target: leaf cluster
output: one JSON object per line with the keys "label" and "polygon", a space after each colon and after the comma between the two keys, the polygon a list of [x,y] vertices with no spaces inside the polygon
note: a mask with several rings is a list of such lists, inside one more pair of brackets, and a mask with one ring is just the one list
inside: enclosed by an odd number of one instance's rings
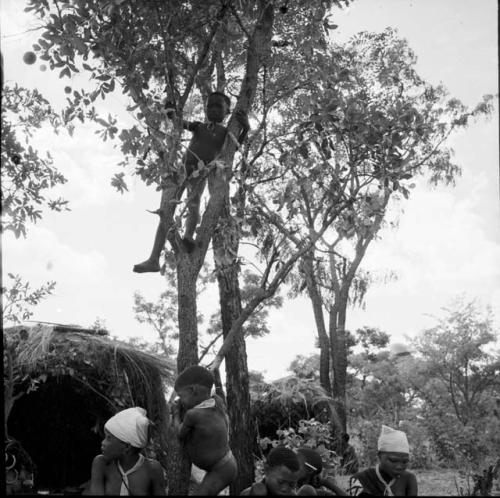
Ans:
{"label": "leaf cluster", "polygon": [[53,165],[53,161],[49,151],[44,159],[30,144],[34,131],[49,123],[56,134],[62,125],[61,119],[37,90],[27,90],[17,85],[13,87],[5,86],[2,92],[1,133],[1,186],[3,214],[1,228],[2,232],[8,230],[13,232],[16,237],[25,236],[28,222],[35,223],[42,217],[42,208],[46,207],[55,211],[68,210],[68,201],[60,197],[53,199],[46,197],[46,190],[65,183],[66,179]]}

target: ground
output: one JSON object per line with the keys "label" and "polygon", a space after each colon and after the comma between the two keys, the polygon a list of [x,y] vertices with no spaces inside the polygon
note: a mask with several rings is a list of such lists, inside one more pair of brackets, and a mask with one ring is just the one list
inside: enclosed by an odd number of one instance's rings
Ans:
{"label": "ground", "polygon": [[[419,495],[430,496],[447,496],[454,495],[471,496],[473,484],[471,477],[468,485],[466,476],[460,474],[457,469],[424,470],[418,469],[413,471],[417,477]],[[338,484],[346,490],[349,476],[336,476]],[[500,481],[497,479],[493,485],[492,496],[500,496]]]}

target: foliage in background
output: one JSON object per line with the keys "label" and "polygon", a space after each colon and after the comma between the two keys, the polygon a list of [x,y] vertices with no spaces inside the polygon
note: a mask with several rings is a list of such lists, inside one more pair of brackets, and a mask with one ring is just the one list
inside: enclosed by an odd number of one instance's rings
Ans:
{"label": "foliage in background", "polygon": [[[459,299],[445,309],[443,316],[436,319],[437,325],[421,332],[412,340],[415,353],[410,356],[393,356],[387,348],[388,335],[377,329],[364,327],[356,331],[349,358],[347,395],[348,401],[350,443],[354,446],[363,466],[373,465],[377,460],[377,441],[382,423],[403,430],[407,433],[411,449],[411,464],[413,468],[427,469],[439,466],[470,468],[476,472],[487,467],[499,457],[495,451],[500,445],[500,355],[498,349],[498,331],[494,330],[490,311],[482,309],[478,302]],[[317,380],[319,375],[319,355],[309,357],[297,357],[289,368],[297,375]]]}
{"label": "foliage in background", "polygon": [[24,282],[21,276],[8,273],[7,276],[10,280],[10,284],[2,285],[1,289],[2,295],[2,322],[5,326],[6,324],[15,325],[30,319],[33,314],[32,308],[38,305],[41,300],[52,294],[57,282],[51,281],[36,289],[31,289],[29,282]]}
{"label": "foliage in background", "polygon": [[478,302],[459,298],[448,307],[443,309],[443,316],[436,318],[437,326],[424,330],[413,342],[422,360],[414,371],[414,388],[422,401],[421,412],[441,459],[451,463],[460,464],[465,461],[473,465],[488,459],[499,458],[495,448],[500,447],[500,352],[498,344],[498,330],[494,330],[491,310],[482,308]]}
{"label": "foliage in background", "polygon": [[68,201],[59,197],[54,199],[46,197],[46,190],[66,182],[64,177],[53,165],[53,161],[48,151],[44,157],[29,144],[35,131],[46,125],[51,126],[56,135],[63,125],[61,119],[52,109],[48,102],[36,89],[30,90],[20,87],[16,84],[13,88],[7,85],[2,89],[1,132],[1,183],[2,205],[1,232],[12,231],[16,237],[26,236],[26,224],[30,222],[35,223],[41,218],[44,206],[57,212],[67,208]]}
{"label": "foliage in background", "polygon": [[260,436],[274,438],[276,431],[291,428],[298,431],[301,420],[308,420],[317,415],[316,408],[318,401],[328,399],[326,393],[317,381],[290,376],[270,383],[251,383],[252,414],[257,421]]}
{"label": "foliage in background", "polygon": [[[340,457],[332,450],[333,442],[330,424],[325,424],[313,419],[307,420],[299,420],[296,430],[292,427],[276,430],[276,437],[262,437],[258,439],[262,454],[257,468],[262,472],[263,462],[268,452],[273,448],[279,445],[283,445],[291,449],[297,449],[301,447],[307,447],[316,450],[321,456],[325,468],[335,471],[340,467]],[[257,479],[259,479],[259,472],[257,472]]]}

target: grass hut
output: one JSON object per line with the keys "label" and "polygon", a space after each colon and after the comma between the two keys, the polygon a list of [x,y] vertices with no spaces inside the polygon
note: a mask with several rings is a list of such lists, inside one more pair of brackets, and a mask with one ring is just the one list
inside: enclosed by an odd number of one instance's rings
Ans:
{"label": "grass hut", "polygon": [[[39,323],[32,326],[16,326],[4,330],[4,385],[5,435],[11,448],[21,448],[10,464],[10,479],[25,477],[33,469],[35,489],[61,493],[78,492],[78,488],[90,478],[91,461],[100,451],[104,422],[119,410],[133,406],[143,406],[153,422],[152,442],[147,450],[166,467],[168,412],[165,397],[165,383],[171,381],[174,369],[168,361],[154,355],[139,351],[126,343],[111,339],[107,332],[66,326]],[[10,489],[14,493],[17,489],[12,485]]]}

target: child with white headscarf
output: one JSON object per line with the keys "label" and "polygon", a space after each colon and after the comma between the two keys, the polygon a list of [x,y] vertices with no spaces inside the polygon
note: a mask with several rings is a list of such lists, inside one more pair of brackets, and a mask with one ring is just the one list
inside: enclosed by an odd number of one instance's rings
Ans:
{"label": "child with white headscarf", "polygon": [[95,457],[92,466],[90,494],[95,495],[166,495],[163,470],[158,461],[145,457],[139,452],[147,446],[150,421],[146,415],[146,410],[139,407],[133,407],[121,411],[107,421],[104,427],[105,437],[101,445],[102,454]]}
{"label": "child with white headscarf", "polygon": [[405,433],[401,431],[382,425],[381,433],[378,439],[378,458],[379,462],[376,466],[354,474],[351,480],[351,489],[358,492],[357,496],[367,496],[371,495],[386,496],[416,496],[418,492],[416,477],[414,474],[406,470],[409,460],[409,444]]}

